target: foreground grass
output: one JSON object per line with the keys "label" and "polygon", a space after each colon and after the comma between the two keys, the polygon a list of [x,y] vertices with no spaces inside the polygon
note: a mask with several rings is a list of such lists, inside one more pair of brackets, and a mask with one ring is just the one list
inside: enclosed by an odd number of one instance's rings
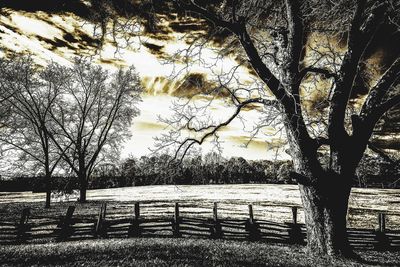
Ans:
{"label": "foreground grass", "polygon": [[55,243],[5,246],[0,250],[0,262],[2,266],[127,266],[400,266],[400,252],[390,252],[358,251],[364,261],[360,262],[345,261],[329,263],[321,259],[311,259],[304,254],[304,247],[293,245],[277,245],[254,242],[217,240],[158,238],[134,238],[130,239],[118,239],[75,241]]}

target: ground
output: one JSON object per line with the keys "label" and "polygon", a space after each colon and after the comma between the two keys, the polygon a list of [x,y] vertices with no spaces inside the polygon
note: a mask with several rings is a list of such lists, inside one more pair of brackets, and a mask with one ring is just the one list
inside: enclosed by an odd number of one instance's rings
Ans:
{"label": "ground", "polygon": [[[48,265],[73,266],[206,266],[330,266],[322,259],[312,259],[307,257],[304,251],[305,246],[242,241],[180,238],[125,238],[121,239],[100,239],[79,241],[57,242],[51,241],[44,244],[7,245],[0,248],[0,266],[44,266]],[[75,217],[96,220],[102,201],[108,201],[107,216],[132,216],[132,208],[134,201],[141,201],[141,211],[144,217],[162,214],[172,218],[174,202],[182,203],[182,214],[191,215],[200,214],[208,217],[212,217],[212,201],[221,203],[219,213],[223,217],[248,218],[247,204],[254,203],[256,218],[276,220],[280,222],[291,219],[291,211],[287,206],[300,205],[297,188],[293,186],[277,185],[211,185],[200,187],[184,186],[180,187],[164,186],[121,188],[89,191],[89,202],[81,205],[72,199],[52,204],[51,209],[44,209],[44,194],[20,193],[0,193],[0,221],[17,222],[23,207],[31,207],[31,220],[42,220],[47,217],[57,221],[64,213],[69,205],[76,205]],[[388,225],[397,229],[399,223],[397,210],[400,190],[356,190],[351,200],[353,217],[351,222],[364,221],[360,225],[370,229],[376,225],[376,214],[382,210],[390,213]],[[335,262],[332,266],[400,266],[400,252],[381,252],[366,250],[356,251],[364,261],[358,262]]]}
{"label": "ground", "polygon": [[[92,203],[88,206],[78,206],[75,200],[78,194],[70,196],[69,202],[62,198],[53,199],[64,203],[54,203],[51,211],[43,210],[45,193],[17,192],[0,192],[0,221],[11,218],[18,219],[22,208],[28,206],[32,208],[32,216],[45,216],[58,217],[66,212],[68,205],[76,205],[75,215],[95,218],[103,201],[108,202],[109,206],[108,212],[116,214],[124,214],[128,217],[132,212],[132,206],[135,201],[140,201],[142,206],[141,213],[144,217],[158,216],[162,213],[167,216],[173,216],[174,202],[180,202],[182,216],[197,216],[201,214],[208,218],[212,216],[212,202],[218,202],[218,213],[221,218],[248,218],[248,204],[253,204],[255,219],[263,219],[277,222],[292,221],[291,205],[299,207],[298,221],[304,224],[304,216],[301,206],[300,194],[297,185],[255,184],[233,184],[231,185],[169,185],[143,186],[92,190],[88,190],[88,200]],[[375,229],[378,225],[378,213],[383,212],[387,214],[386,228],[394,230],[400,230],[400,216],[398,209],[400,202],[400,189],[366,189],[354,188],[351,193],[349,206],[348,227]]]}
{"label": "ground", "polygon": [[187,239],[155,238],[133,238],[129,239],[112,239],[77,241],[29,245],[15,245],[3,247],[0,251],[0,261],[3,266],[96,266],[400,266],[400,252],[357,251],[362,256],[363,262],[342,261],[330,265],[322,259],[311,259],[306,256],[303,246],[291,245],[283,245],[242,241]]}

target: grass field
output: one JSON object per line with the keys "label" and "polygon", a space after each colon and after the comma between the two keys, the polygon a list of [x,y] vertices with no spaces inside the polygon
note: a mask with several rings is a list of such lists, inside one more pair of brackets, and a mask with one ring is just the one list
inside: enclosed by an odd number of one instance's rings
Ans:
{"label": "grass field", "polygon": [[35,245],[18,245],[6,246],[0,250],[0,261],[3,266],[112,266],[246,266],[400,266],[400,252],[390,252],[358,251],[363,260],[359,262],[349,261],[337,261],[331,264],[322,259],[308,258],[304,252],[304,247],[293,245],[275,245],[264,243],[240,241],[189,239],[152,238],[137,238],[133,239],[119,239],[76,241]]}
{"label": "grass field", "polygon": [[[237,184],[233,185],[182,185],[146,186],[93,190],[88,190],[88,196],[89,204],[83,205],[77,204],[73,195],[68,201],[57,199],[59,203],[54,203],[51,209],[44,210],[44,193],[23,192],[11,193],[0,192],[0,220],[16,220],[23,207],[30,206],[32,210],[32,217],[58,217],[65,213],[67,206],[72,204],[77,206],[75,215],[93,218],[97,216],[100,203],[104,201],[108,202],[110,216],[132,216],[133,202],[139,200],[142,204],[141,214],[145,217],[149,217],[162,215],[173,216],[173,202],[181,202],[181,215],[212,217],[212,202],[219,202],[219,217],[224,218],[233,218],[244,219],[248,217],[247,204],[253,204],[255,218],[278,222],[291,221],[291,205],[301,207],[300,197],[297,185],[245,184]],[[377,216],[380,211],[388,214],[386,226],[390,229],[400,229],[400,189],[360,189],[352,189],[348,221],[348,226],[369,229],[377,228]],[[298,215],[299,222],[304,222],[304,216],[301,208]]]}
{"label": "grass field", "polygon": [[[126,238],[122,239],[103,239],[62,242],[50,242],[43,244],[7,245],[0,248],[0,262],[2,266],[115,266],[261,266],[329,266],[324,260],[308,258],[304,252],[304,246],[275,244],[243,241],[198,239],[144,238]],[[108,217],[119,216],[132,216],[132,208],[134,201],[141,201],[141,214],[145,217],[160,216],[173,216],[173,202],[182,203],[181,215],[212,217],[212,202],[219,202],[219,216],[224,217],[247,218],[247,204],[254,204],[255,218],[274,220],[279,222],[291,220],[290,206],[300,206],[299,194],[296,186],[284,185],[209,185],[205,186],[154,186],[92,190],[88,192],[89,203],[79,204],[73,198],[53,203],[50,209],[43,209],[44,194],[33,194],[29,192],[11,193],[0,193],[0,221],[17,221],[23,207],[32,207],[32,220],[58,219],[70,204],[77,206],[74,216],[90,219],[96,219],[102,201],[108,201]],[[376,213],[384,211],[390,214],[388,224],[389,228],[399,229],[398,205],[400,198],[400,190],[358,189],[352,191],[349,223],[372,228],[376,226]],[[381,252],[364,250],[356,252],[362,257],[363,262],[335,262],[333,266],[400,266],[400,252]],[[299,220],[303,220],[302,213]]]}

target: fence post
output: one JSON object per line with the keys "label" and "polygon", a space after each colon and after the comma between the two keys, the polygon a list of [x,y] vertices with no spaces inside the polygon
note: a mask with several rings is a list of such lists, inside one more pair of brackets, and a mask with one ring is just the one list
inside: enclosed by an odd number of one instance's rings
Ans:
{"label": "fence post", "polygon": [[378,215],[379,231],[380,232],[385,232],[386,230],[386,214],[382,213],[379,213]]}
{"label": "fence post", "polygon": [[214,202],[213,205],[213,227],[211,227],[211,237],[214,238],[219,239],[217,238],[222,238],[222,228],[220,222],[218,218],[218,211],[217,202]]}
{"label": "fence post", "polygon": [[296,207],[292,207],[292,212],[293,224],[297,224],[297,214],[298,208]]}
{"label": "fence post", "polygon": [[67,238],[73,234],[73,228],[71,227],[72,223],[72,218],[75,208],[75,206],[69,206],[66,213],[65,217],[60,219],[60,222],[58,226],[60,228],[59,231],[58,239],[63,240]]}
{"label": "fence post", "polygon": [[383,250],[388,250],[386,249],[390,248],[390,241],[387,235],[385,234],[386,230],[386,214],[382,213],[379,213],[378,216],[378,228],[376,231],[376,238],[377,242],[375,245],[375,249],[378,250],[382,251]]}
{"label": "fence post", "polygon": [[107,204],[104,202],[101,207],[95,229],[95,235],[96,237],[100,236],[105,237],[107,234],[107,227],[105,219],[106,215],[106,208]]}
{"label": "fence post", "polygon": [[180,237],[182,236],[180,232],[180,222],[179,207],[179,203],[175,203],[175,209],[173,222],[172,227],[173,225],[173,236],[176,237]]}
{"label": "fence post", "polygon": [[135,202],[134,207],[134,217],[132,218],[131,223],[129,227],[128,234],[129,237],[137,237],[141,235],[140,226],[140,206],[139,202]]}
{"label": "fence post", "polygon": [[107,203],[103,203],[103,215],[102,213],[103,220],[105,220],[106,214]]}
{"label": "fence post", "polygon": [[27,231],[28,231],[30,227],[28,224],[28,222],[30,214],[30,208],[28,207],[29,208],[24,208],[22,211],[19,223],[17,225],[17,240],[18,242],[25,241],[27,241],[26,240],[28,236]]}
{"label": "fence post", "polygon": [[249,233],[249,239],[252,240],[259,240],[261,237],[261,233],[257,225],[254,220],[253,207],[250,203],[248,206],[249,212],[249,218],[246,223],[246,229]]}
{"label": "fence post", "polygon": [[248,205],[249,213],[249,221],[252,225],[254,222],[253,207],[251,204],[250,204]]}
{"label": "fence post", "polygon": [[304,239],[303,235],[301,231],[301,225],[299,224],[298,223],[297,217],[298,213],[298,207],[291,207],[292,215],[292,223],[288,223],[289,229],[288,228],[289,239],[289,243],[298,244],[300,244],[304,243]]}

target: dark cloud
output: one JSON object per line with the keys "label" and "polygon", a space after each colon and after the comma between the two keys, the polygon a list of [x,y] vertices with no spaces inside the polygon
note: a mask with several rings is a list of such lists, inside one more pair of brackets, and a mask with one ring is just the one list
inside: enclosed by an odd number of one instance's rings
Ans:
{"label": "dark cloud", "polygon": [[0,22],[0,26],[1,25],[8,29],[12,31],[12,32],[19,33],[21,34],[20,30],[17,28],[11,25]]}
{"label": "dark cloud", "polygon": [[148,42],[143,42],[142,44],[149,50],[151,54],[155,55],[157,58],[162,59],[166,59],[168,58],[168,54],[164,52],[164,46],[162,45],[158,45]]}
{"label": "dark cloud", "polygon": [[34,36],[40,41],[46,43],[46,45],[50,50],[54,52],[59,48],[66,48],[77,53],[83,53],[88,50],[96,47],[99,45],[99,41],[97,41],[86,34],[80,31],[76,30],[73,34],[65,31],[62,38],[48,38],[38,35]]}
{"label": "dark cloud", "polygon": [[145,29],[145,35],[153,39],[163,41],[169,41],[173,40],[173,33],[169,28],[162,26],[163,27],[159,27],[159,30],[155,32],[151,31]]}
{"label": "dark cloud", "polygon": [[90,13],[89,9],[82,1],[78,0],[36,0],[32,1],[20,0],[2,0],[0,6],[2,8],[10,8],[19,11],[33,12],[42,11],[50,14],[53,13],[59,13],[70,12],[78,16],[83,18],[87,18]]}
{"label": "dark cloud", "polygon": [[377,51],[384,51],[380,59],[380,65],[382,68],[382,72],[389,67],[392,63],[400,54],[400,33],[396,27],[392,25],[382,25],[376,33],[372,41],[365,52],[365,58],[369,58],[374,56]]}
{"label": "dark cloud", "polygon": [[79,28],[75,28],[73,32],[70,32],[66,30],[63,26],[53,22],[50,18],[49,16],[42,16],[44,15],[38,17],[45,22],[61,31],[63,34],[63,38],[66,42],[71,43],[72,43],[81,49],[90,49],[99,47],[100,43],[100,40],[84,32],[80,29]]}
{"label": "dark cloud", "polygon": [[80,41],[73,36],[75,35],[70,34],[72,33],[67,32],[66,33],[65,32],[63,36],[64,40],[65,40],[71,43],[77,43]]}
{"label": "dark cloud", "polygon": [[119,59],[114,59],[116,58],[109,59],[101,58],[99,61],[104,64],[113,65],[118,67],[121,66],[125,65],[124,61]]}
{"label": "dark cloud", "polygon": [[196,21],[191,21],[193,20],[189,21],[174,21],[169,23],[169,25],[173,31],[180,33],[194,32],[197,31],[205,31],[207,30],[207,26],[205,22],[200,20]]}
{"label": "dark cloud", "polygon": [[185,97],[190,98],[196,96],[196,98],[207,98],[211,96],[221,98],[229,96],[229,92],[224,89],[219,88],[214,82],[207,80],[206,74],[200,73],[190,73],[179,80],[172,80],[162,76],[156,77],[143,77],[142,82],[143,86],[146,88],[147,92],[152,95],[157,94],[165,94],[178,97]]}
{"label": "dark cloud", "polygon": [[47,44],[46,46],[52,51],[54,51],[58,49],[64,47],[73,50],[76,48],[64,40],[62,40],[58,38],[54,38],[52,39],[37,35],[37,36],[34,37],[38,39],[38,40]]}
{"label": "dark cloud", "polygon": [[219,88],[214,82],[207,80],[206,75],[202,73],[190,73],[183,78],[179,86],[176,87],[173,92],[173,96],[184,97],[192,97],[196,95],[220,97],[225,97],[229,96],[229,92],[225,89]]}
{"label": "dark cloud", "polygon": [[195,95],[200,94],[204,91],[205,87],[208,83],[207,83],[205,75],[201,73],[193,73],[186,75],[182,83],[175,89],[173,94],[174,96],[183,97],[191,97]]}
{"label": "dark cloud", "polygon": [[87,46],[94,47],[98,47],[100,44],[100,40],[92,37],[84,32],[79,30],[75,30],[75,36],[79,36],[80,40]]}
{"label": "dark cloud", "polygon": [[153,44],[148,42],[144,42],[143,45],[151,51],[155,53],[162,53],[162,51],[164,47],[165,46]]}

